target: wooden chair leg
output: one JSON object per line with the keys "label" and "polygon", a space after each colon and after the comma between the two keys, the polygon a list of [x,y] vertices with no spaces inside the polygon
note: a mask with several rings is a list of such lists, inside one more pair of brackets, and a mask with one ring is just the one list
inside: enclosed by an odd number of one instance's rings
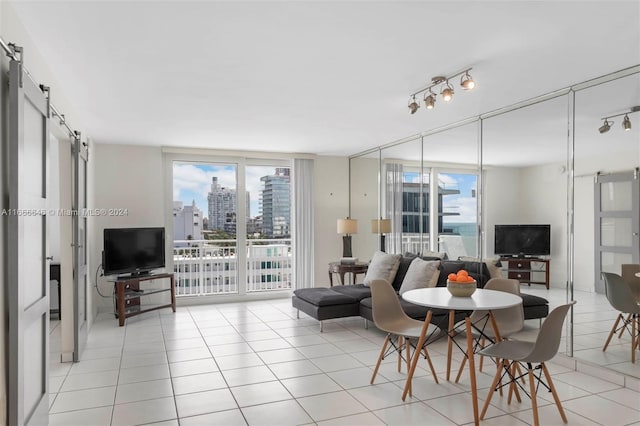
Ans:
{"label": "wooden chair leg", "polygon": [[[407,363],[409,366],[410,362],[410,354],[411,356],[410,349],[410,342],[408,338],[405,338],[406,355],[407,359]],[[409,382],[409,396],[412,397],[412,382]],[[414,350],[414,356],[418,356],[419,352],[417,353],[416,354]],[[409,372],[410,366],[407,369],[407,373]]]}
{"label": "wooden chair leg", "polygon": [[[520,404],[522,402],[518,388],[516,381],[517,380],[512,380],[512,382],[510,385],[513,389],[513,393],[515,394],[516,398],[516,399]],[[512,372],[511,370],[512,377],[519,377],[515,374],[522,375],[520,367],[518,362],[514,362],[512,366]]]}
{"label": "wooden chair leg", "polygon": [[557,407],[564,423],[567,423],[568,421],[558,396],[550,374],[545,364],[542,362],[541,366],[552,394]]}
{"label": "wooden chair leg", "polygon": [[604,346],[602,350],[603,352],[606,351],[607,348],[613,335],[614,334],[618,324],[622,318],[624,320],[622,316],[622,314],[619,314],[609,334]]}
{"label": "wooden chair leg", "polygon": [[[479,371],[482,372],[483,370],[483,363],[484,357],[483,355],[479,355],[480,359],[479,364]],[[480,342],[481,347],[483,348],[485,347],[486,339],[483,337]]]}
{"label": "wooden chair leg", "polygon": [[[621,328],[619,334],[618,333],[618,338],[621,338],[623,334],[626,327],[622,327],[624,328]],[[632,314],[628,314],[627,318],[625,322],[627,324],[631,321],[632,317]]]}
{"label": "wooden chair leg", "polygon": [[385,352],[390,340],[391,334],[388,334],[386,337],[381,350],[371,379],[370,384],[373,384],[378,371]]}
{"label": "wooden chair leg", "polygon": [[[508,368],[504,365],[498,365],[497,371],[491,386],[489,388],[489,392],[486,400],[482,410],[478,419],[482,420],[487,410],[494,393],[497,385],[500,380],[503,367]],[[507,362],[505,359],[504,362],[506,364]]]}
{"label": "wooden chair leg", "polygon": [[458,383],[466,364],[467,359],[466,356],[465,357],[464,356],[460,365],[458,373],[455,379],[455,383]]}
{"label": "wooden chair leg", "polygon": [[400,374],[401,370],[402,356],[403,348],[403,344],[404,344],[402,336],[398,336],[397,339],[397,348],[398,352],[397,365],[397,370]]}
{"label": "wooden chair leg", "polygon": [[433,376],[436,384],[439,384],[439,381],[436,372],[429,354],[427,349],[425,347],[423,350],[429,366]]}
{"label": "wooden chair leg", "polygon": [[[407,379],[405,385],[402,396],[402,401],[405,401],[412,379],[416,367],[420,352],[419,350],[416,350],[412,359],[410,369],[407,375]],[[422,328],[420,337],[416,346],[416,348],[422,348],[426,340],[426,336],[429,324],[430,324],[432,316],[432,312],[433,311],[429,310],[423,326]]]}
{"label": "wooden chair leg", "polygon": [[530,392],[532,408],[534,420],[534,426],[539,426],[539,418],[538,413],[536,393],[536,389],[533,370],[530,363],[528,366],[528,373],[530,384]]}

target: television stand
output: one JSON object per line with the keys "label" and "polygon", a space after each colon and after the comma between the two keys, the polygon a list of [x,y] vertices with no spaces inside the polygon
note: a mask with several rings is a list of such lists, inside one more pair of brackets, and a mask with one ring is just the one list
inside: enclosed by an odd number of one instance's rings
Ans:
{"label": "television stand", "polygon": [[[140,314],[158,309],[171,307],[174,313],[176,310],[174,273],[163,273],[159,274],[149,274],[121,277],[114,278],[116,301],[116,312],[119,322],[119,326],[124,326],[125,319]],[[165,293],[165,292],[170,292],[171,300],[169,304],[152,305],[148,307],[141,306],[141,298],[153,294]],[[148,289],[140,289],[140,283],[146,281],[160,279],[170,279],[170,288]]]}
{"label": "television stand", "polygon": [[[532,284],[544,284],[547,290],[549,287],[549,283],[550,271],[549,267],[550,260],[548,259],[533,257],[521,257],[517,258],[511,257],[501,257],[500,261],[506,264],[506,270],[503,264],[503,271],[506,271],[508,279],[517,279],[522,283],[526,283],[530,286]],[[533,279],[540,276],[544,272],[544,281]]]}

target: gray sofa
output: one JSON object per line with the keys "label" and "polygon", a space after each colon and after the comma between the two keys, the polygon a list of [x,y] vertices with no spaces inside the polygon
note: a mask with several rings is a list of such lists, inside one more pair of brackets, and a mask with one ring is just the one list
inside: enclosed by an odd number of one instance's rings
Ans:
{"label": "gray sofa", "polygon": [[[358,316],[365,318],[365,327],[368,321],[373,321],[372,311],[371,294],[370,288],[362,284],[334,286],[330,288],[308,288],[295,290],[292,299],[292,306],[319,321],[321,332],[323,328],[323,321],[329,319]],[[479,287],[483,287],[491,276],[485,262],[441,260],[440,271],[437,286],[446,286],[446,279],[448,274],[463,269],[467,270],[477,281]],[[525,319],[542,319],[548,315],[548,301],[541,297],[522,293]],[[415,256],[405,255],[400,259],[400,263],[392,285],[397,292],[400,287],[409,267]],[[422,320],[426,318],[428,308],[407,302],[398,296],[404,311],[412,318]],[[448,322],[448,311],[440,309],[433,309],[431,323],[442,329],[446,329]],[[465,318],[466,312],[456,312],[456,322]],[[427,260],[433,260],[433,258],[423,258]]]}

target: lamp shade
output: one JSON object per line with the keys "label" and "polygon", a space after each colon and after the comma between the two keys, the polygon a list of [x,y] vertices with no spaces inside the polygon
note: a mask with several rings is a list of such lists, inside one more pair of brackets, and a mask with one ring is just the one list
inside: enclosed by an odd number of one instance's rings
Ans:
{"label": "lamp shade", "polygon": [[337,219],[337,234],[353,234],[357,233],[357,220],[348,218],[346,219]]}
{"label": "lamp shade", "polygon": [[386,234],[391,232],[391,220],[389,219],[375,219],[371,220],[371,232],[374,233]]}

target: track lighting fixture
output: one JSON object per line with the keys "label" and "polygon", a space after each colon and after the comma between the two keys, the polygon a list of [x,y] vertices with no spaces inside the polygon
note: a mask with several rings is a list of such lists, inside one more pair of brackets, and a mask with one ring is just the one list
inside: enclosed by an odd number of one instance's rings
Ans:
{"label": "track lighting fixture", "polygon": [[475,88],[476,84],[475,82],[467,71],[461,78],[461,85],[464,90],[471,90]]}
{"label": "track lighting fixture", "polygon": [[410,101],[409,105],[408,103],[408,107],[409,109],[411,114],[413,114],[419,109],[419,105],[416,101],[415,96],[415,94]]}
{"label": "track lighting fixture", "polygon": [[426,109],[434,109],[437,96],[433,89],[433,88],[441,84],[440,91],[443,101],[448,102],[452,101],[454,94],[454,89],[450,82],[451,79],[461,76],[460,83],[461,87],[466,91],[470,91],[476,87],[476,83],[469,73],[473,68],[469,68],[448,76],[437,76],[432,78],[430,85],[410,95],[408,106],[411,114],[413,114],[418,110],[419,106],[415,99],[416,95],[424,93],[423,101]]}
{"label": "track lighting fixture", "polygon": [[622,123],[622,128],[626,131],[631,130],[632,126],[630,119],[627,114],[635,113],[640,111],[640,106],[631,107],[629,111],[614,115],[613,116],[603,117],[604,122],[602,126],[598,129],[601,134],[605,133],[609,131],[614,122],[608,120],[615,117],[624,116]]}
{"label": "track lighting fixture", "polygon": [[450,102],[453,98],[454,91],[447,79],[446,85],[443,89],[441,93],[442,97],[445,102]]}
{"label": "track lighting fixture", "polygon": [[424,99],[426,109],[433,109],[435,106],[436,99],[436,95],[430,88],[426,93],[428,94]]}
{"label": "track lighting fixture", "polygon": [[599,131],[601,134],[609,131],[611,127],[611,124],[613,124],[613,122],[610,124],[605,118],[605,121],[601,127],[600,126]]}

